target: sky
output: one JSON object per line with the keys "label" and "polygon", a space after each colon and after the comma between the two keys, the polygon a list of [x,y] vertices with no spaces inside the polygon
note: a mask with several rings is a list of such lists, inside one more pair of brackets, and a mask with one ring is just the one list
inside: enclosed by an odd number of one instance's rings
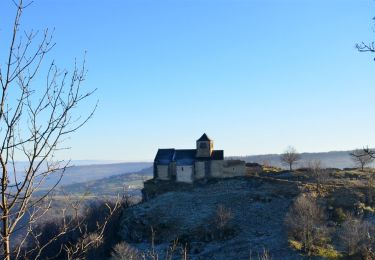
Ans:
{"label": "sky", "polygon": [[[98,99],[99,105],[92,119],[66,142],[71,149],[60,154],[65,159],[86,160],[152,161],[158,148],[194,148],[196,139],[206,132],[214,142],[215,148],[225,150],[225,156],[282,153],[289,144],[301,152],[317,152],[354,149],[366,146],[375,147],[375,55],[360,53],[355,49],[355,43],[375,41],[373,21],[375,14],[375,2],[371,0],[143,0],[36,0],[24,12],[21,22],[22,30],[54,29],[55,48],[49,53],[48,59],[54,59],[61,68],[71,69],[75,58],[82,61],[85,51],[88,74],[84,86],[88,89],[97,89],[96,93],[76,111],[81,115],[87,115]],[[0,5],[0,45],[6,45],[14,12],[10,0],[4,0]]]}

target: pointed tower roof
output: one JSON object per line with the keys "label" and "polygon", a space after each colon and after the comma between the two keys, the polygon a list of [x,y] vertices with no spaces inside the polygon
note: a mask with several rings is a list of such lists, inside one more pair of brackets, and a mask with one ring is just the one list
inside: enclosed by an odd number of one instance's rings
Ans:
{"label": "pointed tower roof", "polygon": [[206,134],[205,132],[197,141],[212,141]]}

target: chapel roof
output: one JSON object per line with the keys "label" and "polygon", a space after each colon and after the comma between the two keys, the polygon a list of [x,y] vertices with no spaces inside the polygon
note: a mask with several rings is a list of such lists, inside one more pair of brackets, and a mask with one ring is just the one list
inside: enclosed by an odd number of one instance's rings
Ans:
{"label": "chapel roof", "polygon": [[176,149],[173,157],[173,161],[175,161],[177,165],[193,165],[195,161],[196,153],[196,149],[178,149],[177,151]]}
{"label": "chapel roof", "polygon": [[205,132],[197,141],[212,141],[206,134]]}
{"label": "chapel roof", "polygon": [[154,161],[158,163],[159,164],[170,164],[168,163],[172,162],[175,151],[175,149],[158,149],[158,151],[155,157]]}

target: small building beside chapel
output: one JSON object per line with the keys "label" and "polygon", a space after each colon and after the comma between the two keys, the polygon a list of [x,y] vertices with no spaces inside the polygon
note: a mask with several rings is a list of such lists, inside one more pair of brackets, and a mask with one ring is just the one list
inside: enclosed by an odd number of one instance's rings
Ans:
{"label": "small building beside chapel", "polygon": [[213,178],[221,178],[239,176],[245,175],[245,162],[238,160],[224,160],[224,150],[213,150],[214,143],[205,133],[196,142],[196,149],[159,149],[154,160],[154,179],[165,180],[170,180],[178,182],[192,183],[198,180]]}

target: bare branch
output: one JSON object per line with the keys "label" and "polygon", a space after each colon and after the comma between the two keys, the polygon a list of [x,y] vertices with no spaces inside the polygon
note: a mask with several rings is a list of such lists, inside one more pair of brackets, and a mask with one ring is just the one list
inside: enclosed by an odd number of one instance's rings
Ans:
{"label": "bare branch", "polygon": [[[85,61],[80,65],[75,61],[72,73],[64,70],[59,70],[54,61],[48,67],[44,89],[40,86],[33,86],[35,78],[41,74],[45,59],[55,45],[53,41],[53,33],[46,29],[41,33],[32,31],[28,33],[20,34],[22,13],[32,2],[25,3],[21,0],[13,0],[15,7],[15,14],[9,46],[5,51],[6,63],[0,65],[0,164],[1,171],[0,180],[1,199],[0,197],[1,239],[5,259],[9,260],[11,255],[12,233],[24,228],[26,236],[22,239],[15,256],[21,256],[21,247],[26,243],[29,237],[36,239],[41,236],[33,230],[32,225],[51,208],[51,204],[48,200],[61,179],[68,164],[55,159],[55,153],[64,148],[63,141],[80,128],[93,116],[97,105],[85,116],[76,115],[77,108],[83,101],[92,96],[95,91],[84,91],[82,86],[87,73]],[[50,186],[43,195],[33,196],[44,184],[46,179],[53,174],[58,176],[55,184]],[[22,257],[42,251],[47,245],[37,244],[36,249],[22,253]],[[27,160],[27,167],[19,170],[16,165],[21,160]],[[26,216],[28,217],[27,225],[19,225]],[[47,206],[43,206],[47,202]]]}

